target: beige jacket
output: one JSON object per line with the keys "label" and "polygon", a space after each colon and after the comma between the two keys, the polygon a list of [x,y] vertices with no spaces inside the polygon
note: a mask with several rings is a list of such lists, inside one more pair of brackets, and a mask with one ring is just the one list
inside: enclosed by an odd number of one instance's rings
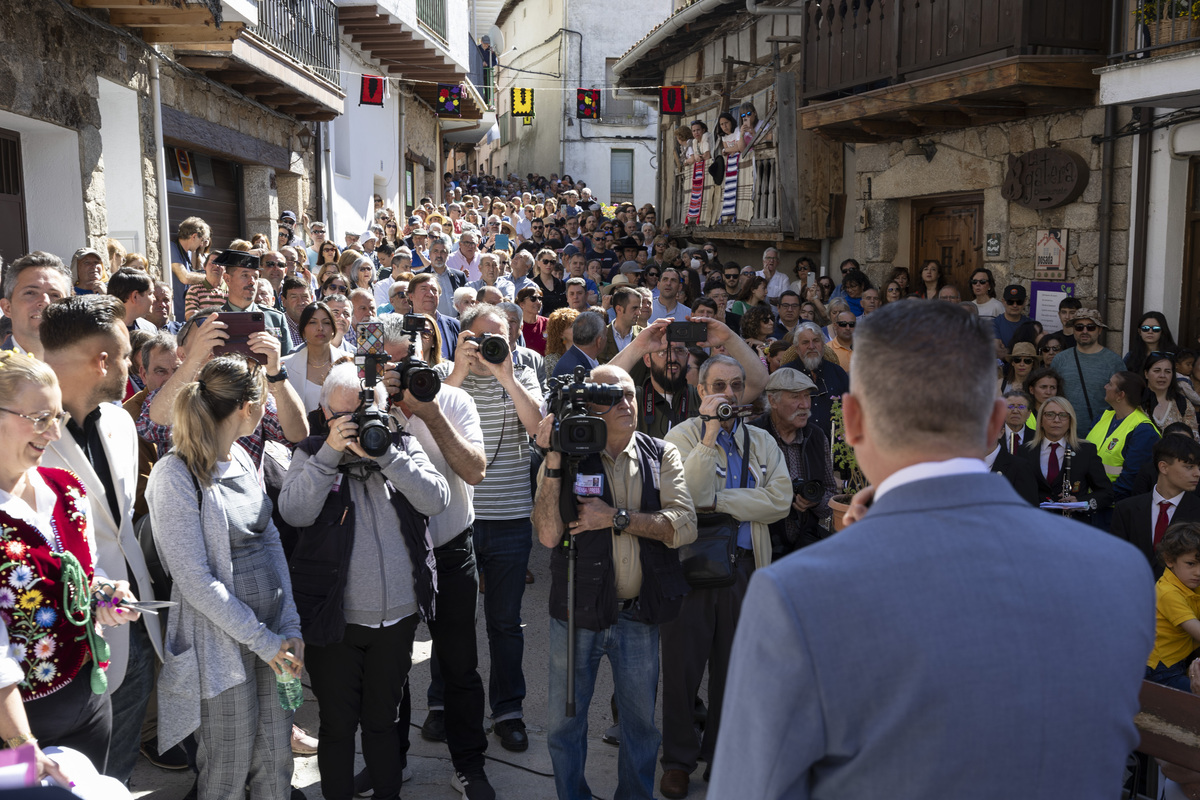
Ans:
{"label": "beige jacket", "polygon": [[[791,481],[782,452],[769,433],[761,428],[746,426],[750,434],[750,469],[754,477],[755,488],[726,489],[724,477],[717,474],[717,469],[727,470],[726,455],[721,446],[707,447],[701,443],[704,421],[696,416],[673,427],[665,437],[666,441],[676,446],[684,463],[684,478],[697,510],[706,510],[711,507],[718,513],[728,513],[737,520],[751,522],[751,536],[757,569],[770,564],[772,551],[768,526],[786,516],[793,501]],[[740,452],[743,445],[742,420],[734,430],[734,440]]]}

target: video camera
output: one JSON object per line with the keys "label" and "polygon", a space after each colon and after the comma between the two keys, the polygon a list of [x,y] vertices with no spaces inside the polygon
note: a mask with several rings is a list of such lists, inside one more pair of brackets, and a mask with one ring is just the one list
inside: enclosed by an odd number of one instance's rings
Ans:
{"label": "video camera", "polygon": [[[388,366],[388,356],[384,348],[384,323],[376,318],[371,318],[357,325],[358,347],[355,357],[361,383],[360,403],[352,418],[358,427],[358,443],[368,456],[379,457],[386,453],[393,437],[387,413],[375,406],[377,382]],[[437,373],[415,354],[415,344],[410,344],[409,356],[391,366],[399,373],[401,391],[406,390],[418,401],[431,402],[440,390],[441,382]],[[417,340],[429,322],[423,315],[409,314],[404,316],[403,329]],[[393,394],[388,401],[396,400]]]}
{"label": "video camera", "polygon": [[590,414],[588,405],[593,404],[614,406],[623,399],[623,389],[617,384],[599,384],[585,381],[585,369],[579,365],[572,376],[551,377],[547,382],[549,400],[548,409],[556,418],[551,436],[550,449],[568,456],[582,456],[603,451],[607,438],[607,426],[602,418]]}

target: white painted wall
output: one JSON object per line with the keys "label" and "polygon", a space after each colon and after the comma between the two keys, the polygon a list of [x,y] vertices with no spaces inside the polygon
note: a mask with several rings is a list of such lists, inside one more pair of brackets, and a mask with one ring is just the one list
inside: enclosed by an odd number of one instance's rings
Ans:
{"label": "white painted wall", "polygon": [[[1181,312],[1181,289],[1183,280],[1187,206],[1188,157],[1200,154],[1200,123],[1193,122],[1151,132],[1150,193],[1147,221],[1146,268],[1144,287],[1144,309],[1161,310],[1174,330],[1178,331]],[[1131,186],[1137,186],[1138,164],[1135,158],[1131,178]],[[1127,306],[1124,330],[1130,331],[1134,322],[1127,318],[1131,310]],[[1131,228],[1129,261],[1132,265],[1134,232]],[[1133,270],[1129,271],[1126,297],[1132,290]],[[1133,145],[1135,153],[1140,145],[1136,138]],[[1157,109],[1156,114],[1164,113],[1162,109]]]}
{"label": "white painted wall", "polygon": [[[329,198],[331,238],[341,247],[344,243],[343,234],[347,232],[362,233],[373,218],[373,194],[379,191],[388,207],[398,208],[403,176],[403,164],[399,156],[399,101],[393,82],[384,106],[359,106],[356,101],[348,101],[343,115],[329,126],[334,163],[331,192]],[[348,98],[357,98],[359,94],[359,71],[368,74],[379,74],[378,68],[360,60],[357,50],[341,47],[341,84]]]}
{"label": "white painted wall", "polygon": [[21,134],[22,166],[26,199],[27,236],[30,250],[42,250],[53,253],[68,263],[75,250],[88,243],[85,234],[80,148],[78,134],[71,130],[0,110],[0,126]]}
{"label": "white painted wall", "polygon": [[[446,0],[446,43],[439,42],[434,35],[426,31],[418,22],[416,7],[416,0],[379,0],[373,5],[414,32],[417,38],[425,40],[430,49],[436,49],[448,54],[465,73],[469,68],[468,56],[470,16],[468,0]],[[359,6],[362,2],[351,2],[338,5]]]}
{"label": "white painted wall", "polygon": [[110,237],[119,239],[129,252],[146,252],[146,246],[144,189],[142,183],[140,124],[136,91],[99,77],[99,107],[101,115],[101,136],[103,152],[105,196]]}

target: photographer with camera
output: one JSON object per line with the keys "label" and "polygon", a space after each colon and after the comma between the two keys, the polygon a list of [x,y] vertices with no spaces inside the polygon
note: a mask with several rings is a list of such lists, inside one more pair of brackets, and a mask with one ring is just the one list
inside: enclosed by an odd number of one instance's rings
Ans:
{"label": "photographer with camera", "polygon": [[389,435],[382,444],[365,435],[367,426],[379,430],[379,384],[361,386],[356,365],[344,363],[333,366],[322,387],[320,405],[328,424],[327,436],[310,436],[297,446],[279,497],[279,512],[300,533],[289,564],[306,648],[306,663],[320,710],[318,762],[325,797],[350,798],[354,789],[355,735],[361,725],[363,754],[374,784],[374,797],[389,800],[399,797],[403,767],[396,721],[409,666],[417,621],[432,617],[434,585],[427,543],[427,518],[446,510],[451,492],[415,437],[402,432]]}
{"label": "photographer with camera", "polygon": [[[383,317],[383,346],[391,363],[381,380],[393,404],[389,413],[400,427],[418,439],[436,470],[447,480],[451,499],[446,511],[430,517],[428,526],[437,568],[437,605],[435,618],[427,621],[433,644],[428,697],[429,714],[421,728],[424,737],[448,743],[457,785],[472,800],[486,800],[495,796],[484,772],[484,754],[488,745],[483,723],[485,696],[477,668],[476,621],[477,574],[472,540],[474,486],[484,478],[486,463],[483,436],[476,404],[461,388],[429,384],[420,375],[421,364],[413,358],[432,322],[423,315]],[[398,723],[403,744],[407,742],[412,707],[406,692]],[[356,793],[371,784],[366,769],[356,779]]]}
{"label": "photographer with camera", "polygon": [[488,460],[485,477],[475,488],[473,541],[479,573],[485,583],[484,608],[490,653],[489,699],[495,731],[505,749],[517,752],[527,750],[528,740],[522,718],[525,684],[522,664],[524,644],[520,613],[532,540],[529,436],[535,436],[542,417],[539,408],[543,397],[535,372],[527,367],[514,365],[508,345],[509,322],[504,313],[483,303],[470,309],[463,317],[453,364],[439,364],[445,385],[461,388],[474,400],[479,413]]}
{"label": "photographer with camera", "polygon": [[[674,617],[688,588],[675,549],[696,539],[696,518],[684,478],[683,465],[676,447],[636,431],[638,413],[634,383],[625,371],[607,364],[592,370],[591,380],[609,387],[584,384],[583,396],[574,404],[551,401],[552,411],[539,425],[537,444],[550,450],[540,470],[534,519],[540,543],[551,549],[552,583],[550,597],[550,664],[548,741],[559,799],[579,800],[593,796],[584,776],[588,704],[593,692],[601,654],[608,656],[613,673],[620,732],[618,796],[652,798],[655,761],[661,738],[654,719],[659,670],[659,625]],[[573,536],[578,553],[574,641],[577,661],[574,697],[568,698],[567,556],[563,535]],[[565,456],[554,445],[556,427],[568,446],[592,443],[578,464],[577,479],[564,474]],[[564,426],[585,411],[603,421],[604,433],[593,436],[562,434]],[[565,525],[559,496],[567,480],[573,480],[576,520]],[[563,713],[568,700],[580,700],[576,717]]]}
{"label": "photographer with camera", "polygon": [[716,319],[696,317],[691,324],[707,326],[702,339],[698,328],[681,337],[671,334],[672,318],[662,318],[645,327],[629,345],[616,354],[609,363],[626,371],[638,382],[639,431],[662,438],[675,426],[699,413],[700,396],[687,382],[688,355],[687,346],[693,344],[705,348],[720,347],[741,366],[745,374],[744,396],[749,400],[757,398],[765,385],[769,375],[765,365],[754,350],[725,324]]}
{"label": "photographer with camera", "polygon": [[[791,478],[779,447],[766,431],[744,423],[750,407],[742,405],[746,392],[746,376],[741,364],[728,356],[716,355],[703,362],[699,374],[699,415],[675,425],[665,439],[680,450],[689,491],[700,513],[729,514],[736,527],[732,583],[716,588],[694,588],[684,599],[678,618],[662,627],[664,704],[663,775],[659,788],[666,798],[683,798],[688,793],[689,775],[702,757],[711,765],[720,723],[727,666],[742,603],[753,571],[772,562],[772,549],[768,525],[786,517],[794,499]],[[694,704],[707,664],[709,668],[708,698],[709,710],[702,741],[695,736]]]}
{"label": "photographer with camera", "polygon": [[769,525],[772,550],[772,560],[776,560],[829,534],[819,523],[832,515],[827,503],[835,492],[829,441],[820,429],[809,424],[815,384],[806,374],[790,369],[780,369],[771,375],[766,387],[770,411],[748,423],[768,432],[779,446],[792,481],[793,499],[790,511],[784,519]]}

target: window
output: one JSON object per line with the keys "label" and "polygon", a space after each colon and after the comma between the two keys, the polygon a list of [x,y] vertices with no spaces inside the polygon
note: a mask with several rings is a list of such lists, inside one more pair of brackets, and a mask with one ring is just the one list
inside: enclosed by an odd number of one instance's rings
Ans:
{"label": "window", "polygon": [[505,146],[509,144],[511,136],[510,131],[510,116],[506,114],[502,114],[499,118],[498,124],[500,136],[500,146]]}
{"label": "window", "polygon": [[20,134],[0,128],[0,254],[8,263],[28,252],[25,212],[25,193],[23,184]]}
{"label": "window", "polygon": [[[601,118],[606,121],[611,121],[617,119],[630,118],[635,116],[635,99],[618,96],[618,89],[610,88],[603,91],[603,102],[601,112]],[[618,59],[609,57],[606,61],[605,70],[605,86],[615,88],[617,81],[614,71],[614,67]]]}
{"label": "window", "polygon": [[632,201],[633,191],[633,150],[621,150],[613,149],[610,156],[610,193],[613,200]]}

